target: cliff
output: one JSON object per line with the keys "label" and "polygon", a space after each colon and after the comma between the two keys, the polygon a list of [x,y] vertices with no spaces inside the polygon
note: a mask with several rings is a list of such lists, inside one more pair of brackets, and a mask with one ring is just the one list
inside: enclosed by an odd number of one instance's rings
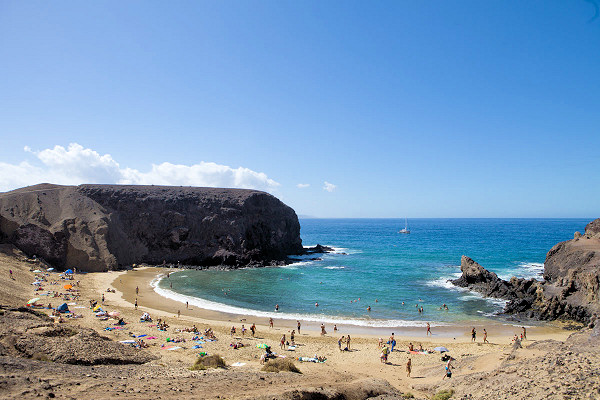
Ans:
{"label": "cliff", "polygon": [[12,243],[28,255],[36,255],[59,267],[75,267],[83,271],[99,271],[139,263],[160,264],[164,262],[194,265],[226,265],[236,267],[248,265],[266,265],[285,261],[288,254],[298,254],[303,251],[300,235],[300,226],[295,212],[272,195],[255,190],[183,187],[147,186],[95,185],[65,186],[42,184],[0,194],[0,241]]}
{"label": "cliff", "polygon": [[544,269],[544,282],[539,282],[529,278],[529,280],[513,278],[509,281],[505,281],[488,271],[468,257],[463,256],[461,260],[462,277],[452,281],[455,285],[468,288],[489,297],[493,297],[509,300],[504,312],[510,314],[519,314],[532,318],[551,320],[563,318],[586,322],[596,318],[600,311],[600,219],[596,219],[586,226],[585,234],[576,233],[574,239],[556,244],[547,254]]}

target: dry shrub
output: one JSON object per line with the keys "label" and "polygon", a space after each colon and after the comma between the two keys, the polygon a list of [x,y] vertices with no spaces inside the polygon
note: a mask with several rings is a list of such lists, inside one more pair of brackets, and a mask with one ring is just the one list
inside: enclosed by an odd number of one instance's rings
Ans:
{"label": "dry shrub", "polygon": [[296,366],[292,360],[288,358],[278,358],[274,359],[271,359],[267,361],[261,371],[272,372],[279,372],[284,371],[298,373],[302,373]]}
{"label": "dry shrub", "polygon": [[204,370],[208,368],[227,368],[226,363],[220,355],[210,355],[206,356],[200,356],[193,365],[190,369],[193,370]]}
{"label": "dry shrub", "polygon": [[435,394],[432,398],[432,400],[447,400],[451,398],[454,393],[454,390],[450,389],[451,390],[444,389],[446,390],[442,390]]}

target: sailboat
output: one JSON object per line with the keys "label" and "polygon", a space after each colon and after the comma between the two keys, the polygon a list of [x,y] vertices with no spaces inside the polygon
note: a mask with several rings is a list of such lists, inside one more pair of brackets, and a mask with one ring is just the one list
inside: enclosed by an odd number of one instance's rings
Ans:
{"label": "sailboat", "polygon": [[405,217],[405,225],[404,229],[399,230],[398,233],[405,234],[410,234],[410,230],[408,229],[407,220]]}

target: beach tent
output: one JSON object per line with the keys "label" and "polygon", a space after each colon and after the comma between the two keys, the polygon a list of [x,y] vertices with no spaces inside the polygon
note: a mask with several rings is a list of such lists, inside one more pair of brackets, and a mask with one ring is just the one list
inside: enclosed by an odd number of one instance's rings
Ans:
{"label": "beach tent", "polygon": [[102,311],[101,306],[102,305],[98,305],[94,307],[93,310],[95,312],[99,310]]}
{"label": "beach tent", "polygon": [[73,270],[71,269],[69,269],[65,271],[65,274],[73,274]]}
{"label": "beach tent", "polygon": [[29,300],[26,304],[28,305],[32,305],[38,301],[40,300],[39,296],[38,298],[34,298]]}
{"label": "beach tent", "polygon": [[49,272],[54,271],[54,268],[48,268],[47,271]]}
{"label": "beach tent", "polygon": [[72,285],[68,284],[67,284],[63,286],[65,290],[66,289],[67,290],[72,289]]}
{"label": "beach tent", "polygon": [[449,352],[449,350],[445,347],[441,347],[443,346],[434,348],[435,351],[438,351],[442,353],[445,352]]}
{"label": "beach tent", "polygon": [[64,303],[62,304],[56,308],[57,311],[62,312],[69,312],[68,306],[67,303]]}

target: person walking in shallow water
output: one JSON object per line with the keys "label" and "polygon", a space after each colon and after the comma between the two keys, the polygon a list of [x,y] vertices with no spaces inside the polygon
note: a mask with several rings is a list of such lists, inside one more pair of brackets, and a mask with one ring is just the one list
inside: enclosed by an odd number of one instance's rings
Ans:
{"label": "person walking in shallow water", "polygon": [[428,322],[427,321],[426,328],[426,336],[432,335],[430,327],[430,323]]}

